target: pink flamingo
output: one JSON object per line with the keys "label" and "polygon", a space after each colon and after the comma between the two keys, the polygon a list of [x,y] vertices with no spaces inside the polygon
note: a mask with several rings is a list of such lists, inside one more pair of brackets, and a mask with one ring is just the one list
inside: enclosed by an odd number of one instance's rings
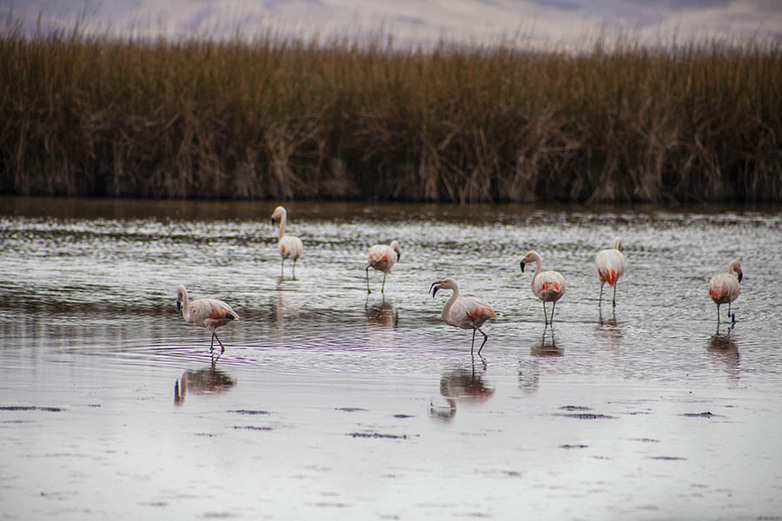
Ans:
{"label": "pink flamingo", "polygon": [[460,297],[457,283],[451,278],[435,281],[429,288],[434,298],[438,290],[449,289],[453,291],[451,296],[442,309],[442,319],[446,324],[464,329],[473,329],[471,349],[471,356],[473,356],[475,336],[476,331],[480,331],[484,337],[483,342],[479,348],[477,355],[481,356],[481,351],[488,339],[488,335],[479,328],[489,319],[497,319],[497,315],[490,305],[483,300],[473,297]]}
{"label": "pink flamingo", "polygon": [[284,263],[284,259],[291,259],[293,263],[292,275],[295,280],[295,265],[297,260],[301,257],[303,250],[303,244],[299,238],[291,235],[285,235],[285,229],[287,218],[287,210],[282,206],[278,206],[274,211],[271,217],[273,225],[278,219],[280,222],[278,247],[281,255],[281,278],[283,277]]}
{"label": "pink flamingo", "polygon": [[[524,272],[525,265],[534,262],[536,263],[536,270],[533,277],[531,285],[533,294],[543,302],[544,312],[544,318],[546,325],[553,324],[554,311],[556,302],[561,299],[565,292],[565,279],[561,274],[555,271],[551,271],[541,272],[542,259],[538,253],[530,250],[520,262],[521,271]],[[552,302],[552,311],[550,321],[548,318],[546,307],[546,302]]]}
{"label": "pink flamingo", "polygon": [[189,301],[187,292],[184,285],[177,286],[177,308],[181,311],[185,321],[210,330],[212,333],[212,338],[210,348],[210,353],[215,362],[213,342],[216,338],[221,347],[221,354],[225,352],[225,347],[216,334],[216,329],[229,323],[235,320],[239,320],[239,317],[226,302],[215,299],[197,299]]}
{"label": "pink flamingo", "polygon": [[606,249],[598,252],[595,258],[595,265],[597,269],[600,280],[600,285],[599,308],[602,304],[602,296],[604,285],[607,281],[613,288],[613,306],[615,309],[616,303],[616,285],[619,278],[623,275],[625,267],[625,258],[622,252],[623,246],[622,238],[617,237],[614,241],[611,249]]}
{"label": "pink flamingo", "polygon": [[720,321],[719,308],[721,304],[728,303],[728,317],[732,319],[732,323],[735,323],[735,314],[731,314],[731,303],[737,299],[740,293],[740,288],[739,283],[743,278],[743,273],[739,261],[735,259],[728,264],[728,272],[713,275],[710,279],[708,286],[708,290],[711,297],[717,306],[718,322],[718,328]]}
{"label": "pink flamingo", "polygon": [[384,293],[384,287],[386,280],[386,276],[391,272],[393,267],[397,260],[401,259],[401,249],[398,242],[395,240],[388,245],[375,245],[370,248],[368,258],[368,264],[365,268],[367,288],[367,292],[371,293],[369,285],[368,270],[371,268],[384,273],[383,281],[380,293]]}

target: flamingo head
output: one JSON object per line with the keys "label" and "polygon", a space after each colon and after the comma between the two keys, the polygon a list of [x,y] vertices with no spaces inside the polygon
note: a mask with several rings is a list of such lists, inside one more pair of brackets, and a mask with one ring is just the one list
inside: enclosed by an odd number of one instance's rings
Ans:
{"label": "flamingo head", "polygon": [[272,224],[286,216],[286,211],[284,207],[282,206],[277,206],[271,216],[271,220]]}
{"label": "flamingo head", "polygon": [[449,289],[454,290],[458,289],[456,282],[451,278],[446,278],[440,281],[436,281],[430,286],[430,290],[432,293],[432,297],[436,296],[437,291],[441,289]]}
{"label": "flamingo head", "polygon": [[534,251],[529,251],[523,258],[520,262],[520,267],[522,272],[524,272],[525,265],[534,262],[540,262],[541,258],[539,254]]}
{"label": "flamingo head", "polygon": [[729,263],[728,272],[732,272],[736,274],[739,282],[741,282],[743,278],[743,274],[741,266],[738,260],[734,259]]}
{"label": "flamingo head", "polygon": [[401,258],[401,248],[399,242],[395,240],[390,243],[390,247],[394,250],[397,256],[397,260],[398,262]]}
{"label": "flamingo head", "polygon": [[183,300],[184,302],[187,298],[187,293],[185,288],[182,284],[177,287],[177,307],[178,311],[181,311]]}
{"label": "flamingo head", "polygon": [[621,251],[623,250],[623,241],[621,237],[616,237],[611,248]]}

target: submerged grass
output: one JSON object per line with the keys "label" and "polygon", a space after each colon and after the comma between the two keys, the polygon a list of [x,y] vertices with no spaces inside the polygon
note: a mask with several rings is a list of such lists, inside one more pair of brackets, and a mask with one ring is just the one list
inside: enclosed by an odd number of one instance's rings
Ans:
{"label": "submerged grass", "polygon": [[90,36],[78,30],[29,36],[9,22],[0,35],[0,192],[5,194],[118,196],[171,198],[298,199],[318,198],[471,202],[502,201],[656,202],[679,201],[782,201],[782,50],[778,44],[745,43],[730,45],[712,42],[650,48],[622,40],[608,47],[597,40],[579,54],[557,50],[524,52],[516,44],[397,49],[379,39],[366,43],[358,38],[332,42],[282,40],[269,33],[253,39],[172,41]]}

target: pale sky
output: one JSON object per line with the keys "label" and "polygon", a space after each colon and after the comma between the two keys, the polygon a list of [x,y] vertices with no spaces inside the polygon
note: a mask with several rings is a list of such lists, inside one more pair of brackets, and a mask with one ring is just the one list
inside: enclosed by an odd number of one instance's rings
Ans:
{"label": "pale sky", "polygon": [[504,37],[546,44],[578,43],[602,34],[610,37],[621,32],[638,40],[655,43],[669,42],[675,34],[678,41],[708,38],[746,38],[751,36],[761,40],[782,41],[782,0],[322,0],[0,0],[0,15],[22,19],[26,28],[34,30],[40,17],[42,28],[72,27],[79,16],[84,14],[86,25],[94,29],[180,37],[225,36],[239,29],[246,37],[270,29],[286,35],[328,38],[336,35],[391,34],[397,42],[427,43],[441,39],[490,43]]}

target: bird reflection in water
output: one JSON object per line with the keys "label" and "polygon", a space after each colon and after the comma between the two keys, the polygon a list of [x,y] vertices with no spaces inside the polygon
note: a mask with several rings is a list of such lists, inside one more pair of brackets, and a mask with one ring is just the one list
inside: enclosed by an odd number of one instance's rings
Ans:
{"label": "bird reflection in water", "polygon": [[740,356],[738,346],[731,334],[730,330],[726,333],[715,333],[709,339],[707,347],[711,360],[720,363],[724,365],[724,369],[730,379],[738,379],[740,371]]}
{"label": "bird reflection in water", "polygon": [[549,358],[556,358],[564,355],[564,349],[556,345],[553,328],[545,327],[540,341],[536,342],[531,346],[530,351],[532,358],[527,365],[523,361],[519,364],[528,366],[523,371],[520,367],[518,376],[521,389],[527,393],[533,393],[537,392],[539,386],[541,367],[542,359]]}
{"label": "bird reflection in water", "polygon": [[370,305],[368,297],[365,303],[366,322],[368,327],[390,329],[398,327],[398,312],[396,312],[392,301],[383,299]]}
{"label": "bird reflection in water", "polygon": [[299,286],[297,282],[293,281],[287,281],[278,276],[276,298],[273,299],[271,304],[273,316],[273,321],[279,331],[282,332],[285,320],[295,318],[299,311],[299,306],[296,300],[295,294],[299,291]]}
{"label": "bird reflection in water", "polygon": [[201,395],[225,392],[229,390],[235,385],[236,381],[226,373],[215,366],[211,366],[207,368],[196,370],[186,370],[180,379],[175,382],[175,404],[180,405],[183,403],[187,394]]}
{"label": "bird reflection in water", "polygon": [[470,368],[463,367],[448,371],[440,379],[440,394],[445,398],[447,405],[437,405],[430,402],[430,414],[433,418],[444,421],[450,421],[456,414],[457,403],[466,404],[474,404],[483,403],[494,395],[495,390],[484,382],[482,373],[476,372],[474,362]]}
{"label": "bird reflection in water", "polygon": [[[564,355],[564,349],[557,347],[554,335],[554,331],[553,328],[549,329],[545,327],[541,340],[533,344],[530,350],[530,353],[535,356],[542,357],[558,357]],[[550,335],[546,334],[550,331]],[[550,336],[550,340],[546,339]]]}
{"label": "bird reflection in water", "polygon": [[599,341],[607,347],[616,348],[618,347],[622,338],[622,332],[617,322],[615,314],[613,312],[609,315],[603,315],[601,307],[599,310],[599,316],[598,325],[596,328],[596,336]]}

